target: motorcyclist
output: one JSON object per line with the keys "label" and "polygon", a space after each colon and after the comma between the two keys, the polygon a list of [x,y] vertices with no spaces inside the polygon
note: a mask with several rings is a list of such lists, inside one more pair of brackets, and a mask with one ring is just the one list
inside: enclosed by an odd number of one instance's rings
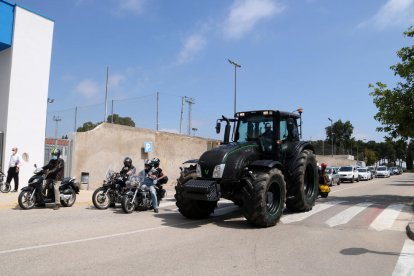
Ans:
{"label": "motorcyclist", "polygon": [[329,178],[325,171],[327,167],[327,165],[326,163],[322,163],[320,168],[319,175],[319,184],[322,185],[329,185]]}
{"label": "motorcyclist", "polygon": [[[59,188],[64,175],[64,159],[60,158],[61,154],[61,150],[55,147],[51,152],[52,157],[48,164],[41,169],[46,170],[46,180],[50,180],[53,181],[54,193],[55,199],[55,203],[54,210],[58,210],[60,207],[60,193]],[[40,195],[38,194],[39,201],[39,205],[44,205],[43,197],[41,194],[41,189],[36,189]]]}
{"label": "motorcyclist", "polygon": [[130,176],[135,174],[136,173],[136,169],[134,165],[133,167],[132,160],[130,157],[125,157],[123,163],[124,166],[123,167],[120,172],[120,174],[123,178],[125,180]]}
{"label": "motorcyclist", "polygon": [[[155,186],[157,182],[157,179],[159,175],[158,171],[154,168],[150,168],[146,173],[144,168],[144,170],[140,172],[140,175],[145,177],[143,182],[142,189],[149,189],[150,191],[151,196],[152,200],[152,207],[155,213],[159,213],[156,191]],[[149,165],[145,164],[147,168],[147,166]]]}
{"label": "motorcyclist", "polygon": [[156,157],[155,157],[151,160],[153,168],[157,170],[159,174],[158,178],[157,179],[157,186],[160,186],[167,183],[168,181],[168,176],[162,172],[164,171],[159,167],[160,163],[160,159]]}

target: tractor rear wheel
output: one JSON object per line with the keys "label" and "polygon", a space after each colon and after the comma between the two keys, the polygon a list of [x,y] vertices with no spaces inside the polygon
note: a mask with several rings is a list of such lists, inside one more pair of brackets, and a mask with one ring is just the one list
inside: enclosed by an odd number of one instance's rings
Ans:
{"label": "tractor rear wheel", "polygon": [[176,205],[180,213],[184,216],[190,219],[199,219],[208,218],[217,206],[217,201],[207,201],[197,200],[186,198],[182,195],[182,188],[184,184],[188,181],[192,179],[196,179],[196,171],[188,171],[185,175],[181,175],[177,181],[175,198],[176,200]]}
{"label": "tractor rear wheel", "polygon": [[313,152],[309,150],[303,150],[294,162],[292,169],[293,173],[289,179],[288,178],[286,207],[292,211],[307,211],[311,210],[314,205],[319,192],[318,175],[316,158]]}
{"label": "tractor rear wheel", "polygon": [[243,212],[246,219],[252,224],[261,227],[267,227],[274,226],[279,221],[283,211],[286,197],[286,187],[283,174],[277,169],[272,169],[267,172],[257,172],[253,173],[254,177],[252,184],[253,188],[249,196],[249,199],[246,199],[243,208]]}

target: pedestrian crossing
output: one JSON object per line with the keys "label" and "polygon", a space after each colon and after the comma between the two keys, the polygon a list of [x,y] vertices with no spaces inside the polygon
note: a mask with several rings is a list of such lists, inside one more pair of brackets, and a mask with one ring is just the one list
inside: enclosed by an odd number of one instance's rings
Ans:
{"label": "pedestrian crossing", "polygon": [[[313,209],[307,212],[291,213],[288,210],[281,218],[279,224],[283,224],[287,225],[296,223],[306,222],[309,218],[314,218],[313,224],[319,222],[320,226],[333,228],[338,227],[346,227],[347,224],[351,224],[352,220],[356,220],[360,227],[365,227],[370,230],[377,231],[383,231],[387,230],[396,231],[405,231],[405,227],[409,221],[412,213],[407,204],[400,203],[390,204],[380,204],[368,201],[360,202],[352,202],[341,200],[332,200],[324,202],[317,202]],[[211,217],[218,217],[241,209],[228,200],[223,199],[218,202],[218,206]],[[160,208],[175,206],[175,200],[161,201]],[[330,218],[326,218],[326,213],[330,214]],[[350,227],[355,227],[355,223],[349,226]],[[172,210],[178,211],[177,207]],[[369,214],[364,216],[364,212]],[[361,216],[358,221],[358,216]]]}

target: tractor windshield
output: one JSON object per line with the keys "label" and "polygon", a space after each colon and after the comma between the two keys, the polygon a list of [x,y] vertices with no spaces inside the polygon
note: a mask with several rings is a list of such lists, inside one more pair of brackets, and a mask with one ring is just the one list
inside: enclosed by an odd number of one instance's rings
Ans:
{"label": "tractor windshield", "polygon": [[239,143],[243,143],[255,140],[259,137],[264,135],[273,133],[273,124],[272,117],[268,117],[261,115],[255,115],[247,117],[243,117],[239,119],[238,125],[235,137],[235,141]]}

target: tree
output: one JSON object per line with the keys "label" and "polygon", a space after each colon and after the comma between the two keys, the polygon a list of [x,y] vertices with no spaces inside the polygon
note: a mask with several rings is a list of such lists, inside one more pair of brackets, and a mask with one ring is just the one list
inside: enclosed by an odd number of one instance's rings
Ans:
{"label": "tree", "polygon": [[113,116],[111,115],[108,116],[107,121],[108,122],[110,122],[116,124],[128,126],[135,127],[135,122],[129,117],[121,117],[117,114],[113,114]]}
{"label": "tree", "polygon": [[377,155],[373,150],[366,148],[365,147],[365,151],[364,151],[366,163],[368,166],[372,165],[376,164],[375,163],[378,159]]}
{"label": "tree", "polygon": [[412,170],[413,168],[414,150],[414,140],[411,140],[407,148],[406,160],[406,164],[407,170]]}
{"label": "tree", "polygon": [[84,132],[94,129],[97,125],[101,124],[99,123],[95,124],[89,121],[87,122],[85,122],[82,126],[77,129],[77,132]]}
{"label": "tree", "polygon": [[[377,82],[375,87],[372,83],[368,86],[374,90],[370,94],[373,98],[374,103],[378,109],[378,113],[373,117],[382,124],[382,127],[378,127],[377,131],[387,132],[390,136],[392,138],[402,137],[403,139],[414,138],[414,52],[414,45],[402,48],[396,53],[401,60],[401,62],[390,67],[390,69],[394,71],[394,75],[402,79],[395,88],[389,89],[385,83]],[[414,37],[414,28],[411,27],[403,34],[408,37]]]}
{"label": "tree", "polygon": [[339,120],[332,124],[332,132],[331,130],[331,126],[329,126],[325,128],[327,137],[328,137],[328,141],[329,145],[332,141],[333,138],[334,140],[334,144],[338,147],[344,147],[349,148],[351,144],[351,138],[353,131],[353,127],[349,120],[344,123],[340,120]]}
{"label": "tree", "polygon": [[[129,117],[121,117],[117,114],[113,114],[113,117],[112,115],[108,115],[107,120],[107,122],[112,122],[115,124],[123,125],[128,126],[135,127],[135,122]],[[89,121],[85,123],[82,126],[77,129],[77,132],[83,132],[88,131],[93,129],[97,126],[103,122],[99,122],[95,124]]]}

